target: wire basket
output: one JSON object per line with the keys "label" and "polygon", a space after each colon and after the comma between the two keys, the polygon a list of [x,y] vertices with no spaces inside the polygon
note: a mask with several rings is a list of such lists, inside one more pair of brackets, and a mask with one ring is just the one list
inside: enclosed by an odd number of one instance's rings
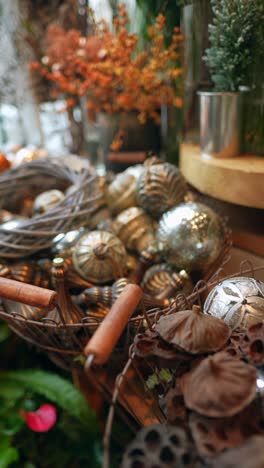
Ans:
{"label": "wire basket", "polygon": [[53,188],[64,189],[70,186],[74,187],[54,208],[45,213],[21,222],[19,226],[11,229],[0,226],[0,240],[1,258],[13,259],[26,257],[51,246],[54,238],[58,234],[72,230],[80,225],[81,220],[85,219],[85,224],[89,227],[92,215],[105,205],[103,195],[99,185],[96,173],[91,167],[86,168],[79,172],[75,171],[58,160],[43,159],[25,164],[7,171],[0,176],[0,193],[1,207],[10,210],[19,211],[19,205],[23,199],[35,196],[41,192]]}
{"label": "wire basket", "polygon": [[[110,467],[110,442],[114,417],[116,412],[120,415],[119,408],[121,407],[126,410],[136,423],[135,432],[141,427],[155,424],[166,423],[168,420],[163,407],[160,403],[159,394],[157,390],[158,385],[164,391],[168,390],[169,386],[161,379],[157,370],[164,366],[164,362],[158,352],[156,357],[152,349],[148,356],[137,356],[135,350],[137,336],[134,342],[131,346],[129,352],[129,357],[122,370],[115,380],[114,388],[112,388],[112,396],[111,403],[105,428],[104,441],[104,468]],[[174,303],[168,308],[162,311],[157,310],[149,314],[149,319],[148,326],[151,332],[152,328],[162,315],[168,315],[181,310],[190,310],[194,304],[201,305],[202,307],[211,289],[221,281],[243,276],[258,279],[259,274],[264,272],[264,265],[260,267],[254,267],[250,261],[246,260],[241,263],[240,267],[240,271],[230,275],[225,274],[224,268],[219,268],[212,278],[207,282],[202,280],[197,283],[192,293],[188,296],[180,294],[176,297]],[[154,373],[156,377],[156,386],[153,391],[147,384],[145,377]],[[97,374],[96,369],[90,373],[95,379]],[[169,362],[169,355],[165,357]],[[133,394],[130,393],[133,388]],[[131,430],[133,428],[130,423]]]}

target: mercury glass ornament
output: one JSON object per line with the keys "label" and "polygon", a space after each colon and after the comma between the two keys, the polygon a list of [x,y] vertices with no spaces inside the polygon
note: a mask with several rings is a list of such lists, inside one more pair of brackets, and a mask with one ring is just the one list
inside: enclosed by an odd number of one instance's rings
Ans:
{"label": "mercury glass ornament", "polygon": [[80,238],[84,233],[84,229],[80,228],[81,229],[70,231],[64,234],[64,233],[59,234],[55,237],[53,241],[54,245],[51,250],[52,254],[55,256],[60,257],[65,259],[71,257],[77,243]]}
{"label": "mercury glass ornament", "polygon": [[112,286],[108,286],[102,287],[98,286],[89,288],[87,288],[81,296],[83,295],[85,299],[86,304],[91,305],[91,304],[96,305],[99,303],[106,306],[110,306],[114,303],[121,293],[127,284],[129,284],[129,278],[123,277],[115,281]]}
{"label": "mercury glass ornament", "polygon": [[178,272],[170,265],[166,263],[154,265],[147,270],[145,274],[141,285],[144,291],[149,294],[153,296],[157,296],[161,294],[166,291],[167,292],[166,297],[170,297],[174,296],[177,292],[182,291],[186,294],[189,294],[193,288],[191,280],[189,276],[184,269]]}
{"label": "mercury glass ornament", "polygon": [[104,231],[91,231],[91,232],[84,234],[79,240],[73,253],[73,264],[75,269],[81,276],[87,280],[97,284],[103,284],[113,280],[118,277],[123,276],[126,269],[126,250],[121,240],[111,233]]}
{"label": "mercury glass ornament", "polygon": [[245,327],[247,328],[263,320],[264,320],[264,283],[253,278],[243,277],[234,277],[220,282],[209,294],[204,305],[204,313],[212,315],[225,321],[233,329],[239,326]]}
{"label": "mercury glass ornament", "polygon": [[171,164],[162,162],[154,158],[151,165],[151,160],[147,162],[147,166],[145,167],[143,172],[140,176],[137,183],[137,196],[139,205],[147,212],[153,216],[158,217],[166,211],[179,203],[183,202],[185,194],[187,189],[185,180],[178,168]]}
{"label": "mercury glass ornament", "polygon": [[124,244],[129,250],[135,251],[140,254],[144,250],[152,244],[154,240],[154,232],[151,218],[139,207],[130,207],[119,214],[116,219],[114,223],[114,227],[116,234],[121,240]]}
{"label": "mercury glass ornament", "polygon": [[187,202],[189,203],[183,203],[165,213],[160,220],[156,237],[163,247],[165,257],[168,262],[174,265],[179,269],[184,269],[187,271],[204,270],[210,266],[217,258],[220,254],[224,243],[224,232],[223,225],[220,218],[212,209],[201,203]]}
{"label": "mercury glass ornament", "polygon": [[13,217],[8,221],[0,225],[0,229],[11,231],[15,229],[18,229],[23,227],[24,222],[28,221],[28,218],[27,218],[23,216],[15,215],[17,216]]}
{"label": "mercury glass ornament", "polygon": [[33,215],[37,215],[42,214],[53,208],[66,197],[64,195],[61,191],[55,189],[51,189],[53,190],[46,191],[37,196],[34,201],[33,206]]}

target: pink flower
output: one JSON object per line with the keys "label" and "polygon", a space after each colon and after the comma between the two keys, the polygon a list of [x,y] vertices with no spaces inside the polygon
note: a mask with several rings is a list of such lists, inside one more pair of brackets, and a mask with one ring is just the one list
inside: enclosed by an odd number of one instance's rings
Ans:
{"label": "pink flower", "polygon": [[55,424],[57,419],[57,410],[53,405],[49,404],[42,404],[36,411],[32,412],[27,412],[23,410],[21,412],[22,417],[24,418],[27,425],[32,431],[37,432],[46,432],[50,430]]}

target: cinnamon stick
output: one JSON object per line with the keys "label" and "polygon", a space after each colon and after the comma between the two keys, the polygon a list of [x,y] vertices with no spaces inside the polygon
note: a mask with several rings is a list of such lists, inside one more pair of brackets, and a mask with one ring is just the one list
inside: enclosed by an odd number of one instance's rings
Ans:
{"label": "cinnamon stick", "polygon": [[32,306],[42,308],[53,308],[56,303],[57,294],[55,291],[43,288],[2,277],[0,277],[0,297],[22,303]]}

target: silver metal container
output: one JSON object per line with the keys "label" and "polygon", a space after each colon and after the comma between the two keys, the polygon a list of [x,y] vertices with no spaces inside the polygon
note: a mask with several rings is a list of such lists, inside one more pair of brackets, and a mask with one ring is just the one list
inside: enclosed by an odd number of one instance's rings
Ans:
{"label": "silver metal container", "polygon": [[200,141],[201,151],[204,156],[220,158],[230,158],[239,155],[240,151],[241,129],[241,98],[240,93],[224,92],[202,92],[198,92],[200,99]]}

